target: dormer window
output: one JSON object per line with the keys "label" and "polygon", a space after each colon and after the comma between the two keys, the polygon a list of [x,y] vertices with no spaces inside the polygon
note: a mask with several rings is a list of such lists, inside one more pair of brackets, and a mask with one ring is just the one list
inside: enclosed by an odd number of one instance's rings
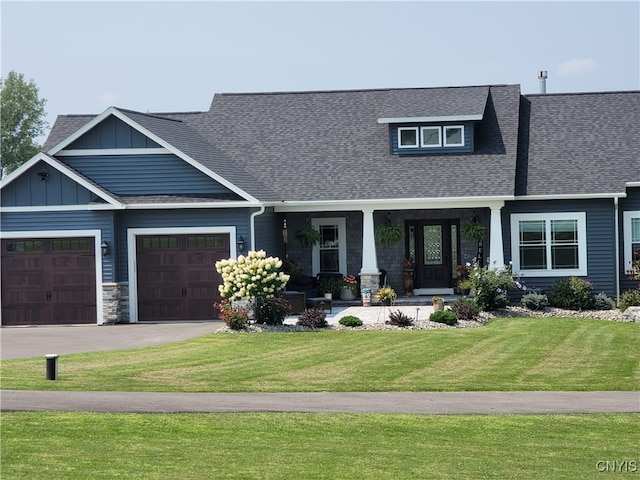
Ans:
{"label": "dormer window", "polygon": [[418,127],[398,127],[399,148],[415,148],[419,146],[418,139]]}
{"label": "dormer window", "polygon": [[427,126],[429,127],[421,127],[421,146],[425,148],[429,148],[438,147],[442,146],[441,133],[440,127]]}
{"label": "dormer window", "polygon": [[444,129],[445,146],[464,146],[464,126],[460,125],[454,126],[447,126],[443,127]]}
{"label": "dormer window", "polygon": [[462,151],[471,151],[471,145],[467,145],[465,138],[465,125],[436,125],[406,126],[395,126],[397,133],[397,149],[407,154],[416,154],[424,152],[448,151],[452,150],[457,152]]}

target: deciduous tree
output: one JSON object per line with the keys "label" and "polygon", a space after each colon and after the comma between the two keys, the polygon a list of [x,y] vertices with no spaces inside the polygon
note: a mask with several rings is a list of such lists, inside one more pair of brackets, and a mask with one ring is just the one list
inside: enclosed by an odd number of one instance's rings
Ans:
{"label": "deciduous tree", "polygon": [[5,79],[0,80],[0,94],[1,98],[0,123],[1,130],[0,147],[0,167],[3,175],[9,173],[31,158],[39,151],[40,147],[36,142],[37,138],[42,135],[47,124],[44,118],[46,100],[39,97],[39,89],[33,80],[26,82],[23,75],[11,71]]}

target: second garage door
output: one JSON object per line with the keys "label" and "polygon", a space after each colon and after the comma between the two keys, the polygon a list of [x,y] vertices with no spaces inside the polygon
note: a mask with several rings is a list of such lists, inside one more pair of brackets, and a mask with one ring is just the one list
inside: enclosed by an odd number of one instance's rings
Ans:
{"label": "second garage door", "polygon": [[136,237],[137,261],[138,321],[187,320],[208,320],[218,316],[212,305],[220,300],[218,288],[222,281],[215,269],[215,261],[230,257],[229,234],[207,234],[203,235],[145,235]]}

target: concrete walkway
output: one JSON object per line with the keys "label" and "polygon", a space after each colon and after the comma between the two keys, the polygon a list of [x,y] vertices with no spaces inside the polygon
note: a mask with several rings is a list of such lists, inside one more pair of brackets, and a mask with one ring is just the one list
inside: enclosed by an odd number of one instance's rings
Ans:
{"label": "concrete walkway", "polygon": [[314,393],[162,393],[106,392],[32,391],[5,390],[0,392],[0,411],[68,411],[148,413],[211,413],[234,412],[284,412],[361,413],[434,414],[573,414],[596,413],[640,413],[640,392],[415,392],[343,393],[328,392]]}

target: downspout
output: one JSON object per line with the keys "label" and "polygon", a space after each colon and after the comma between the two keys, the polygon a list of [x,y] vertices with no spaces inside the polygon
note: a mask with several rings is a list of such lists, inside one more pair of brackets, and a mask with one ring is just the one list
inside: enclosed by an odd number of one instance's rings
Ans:
{"label": "downspout", "polygon": [[255,251],[255,217],[259,215],[262,215],[265,211],[265,207],[266,206],[262,205],[259,211],[253,212],[250,216],[250,233],[251,249]]}
{"label": "downspout", "polygon": [[620,273],[619,269],[620,263],[620,249],[619,226],[619,197],[615,196],[614,199],[614,231],[615,241],[616,277],[616,305],[619,306],[620,300]]}

